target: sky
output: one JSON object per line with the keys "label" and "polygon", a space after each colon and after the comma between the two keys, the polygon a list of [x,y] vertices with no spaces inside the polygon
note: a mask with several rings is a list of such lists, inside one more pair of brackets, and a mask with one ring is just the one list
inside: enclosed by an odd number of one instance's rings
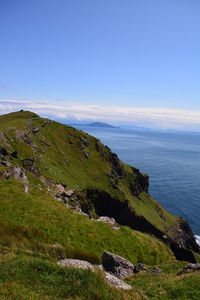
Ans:
{"label": "sky", "polygon": [[115,123],[137,123],[141,125],[183,128],[194,130],[200,127],[200,0],[103,0],[99,1],[95,0],[0,0],[0,114],[21,108],[30,108],[44,115],[65,119],[74,118],[80,120],[91,119],[106,120],[110,119]]}

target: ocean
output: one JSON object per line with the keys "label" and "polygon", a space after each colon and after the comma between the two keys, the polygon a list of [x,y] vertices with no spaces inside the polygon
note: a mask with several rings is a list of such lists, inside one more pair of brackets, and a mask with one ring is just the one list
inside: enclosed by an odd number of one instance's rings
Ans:
{"label": "ocean", "polygon": [[196,133],[154,131],[146,129],[134,129],[90,127],[81,125],[76,127],[100,139],[103,143],[111,148],[113,152],[117,153],[121,160],[140,169],[140,171],[149,174],[150,178],[150,186],[149,190],[150,194],[168,210],[172,213],[182,217],[187,220],[196,235],[200,236],[200,146],[200,134]]}

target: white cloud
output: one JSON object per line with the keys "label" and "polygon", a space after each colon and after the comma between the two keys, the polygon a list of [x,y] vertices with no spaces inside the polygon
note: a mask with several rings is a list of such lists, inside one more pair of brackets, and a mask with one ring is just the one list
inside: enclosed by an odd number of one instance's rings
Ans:
{"label": "white cloud", "polygon": [[35,112],[42,116],[47,116],[56,119],[75,119],[80,121],[85,120],[106,121],[115,124],[130,124],[158,128],[193,130],[200,131],[200,111],[156,108],[144,108],[121,106],[113,106],[81,104],[66,102],[56,102],[52,103],[29,100],[25,101],[9,100],[0,100],[0,114],[2,114],[22,109]]}

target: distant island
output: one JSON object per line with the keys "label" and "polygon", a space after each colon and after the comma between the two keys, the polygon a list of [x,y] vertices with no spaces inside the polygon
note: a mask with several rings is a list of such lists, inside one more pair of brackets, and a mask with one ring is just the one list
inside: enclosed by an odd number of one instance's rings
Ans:
{"label": "distant island", "polygon": [[109,128],[120,128],[115,126],[114,126],[104,122],[94,122],[87,124],[82,124],[84,123],[80,124],[71,124],[69,125],[79,126],[83,126],[94,127]]}
{"label": "distant island", "polygon": [[93,122],[89,124],[87,124],[87,126],[96,127],[111,128],[118,128],[114,126],[104,122]]}

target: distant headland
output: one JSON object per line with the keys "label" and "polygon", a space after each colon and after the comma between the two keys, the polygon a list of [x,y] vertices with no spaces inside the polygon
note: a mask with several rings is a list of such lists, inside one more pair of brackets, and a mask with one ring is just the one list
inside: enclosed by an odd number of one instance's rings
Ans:
{"label": "distant headland", "polygon": [[83,123],[75,124],[71,124],[69,125],[76,126],[83,126],[94,127],[109,128],[119,128],[119,127],[111,125],[105,122],[93,122],[91,123]]}

